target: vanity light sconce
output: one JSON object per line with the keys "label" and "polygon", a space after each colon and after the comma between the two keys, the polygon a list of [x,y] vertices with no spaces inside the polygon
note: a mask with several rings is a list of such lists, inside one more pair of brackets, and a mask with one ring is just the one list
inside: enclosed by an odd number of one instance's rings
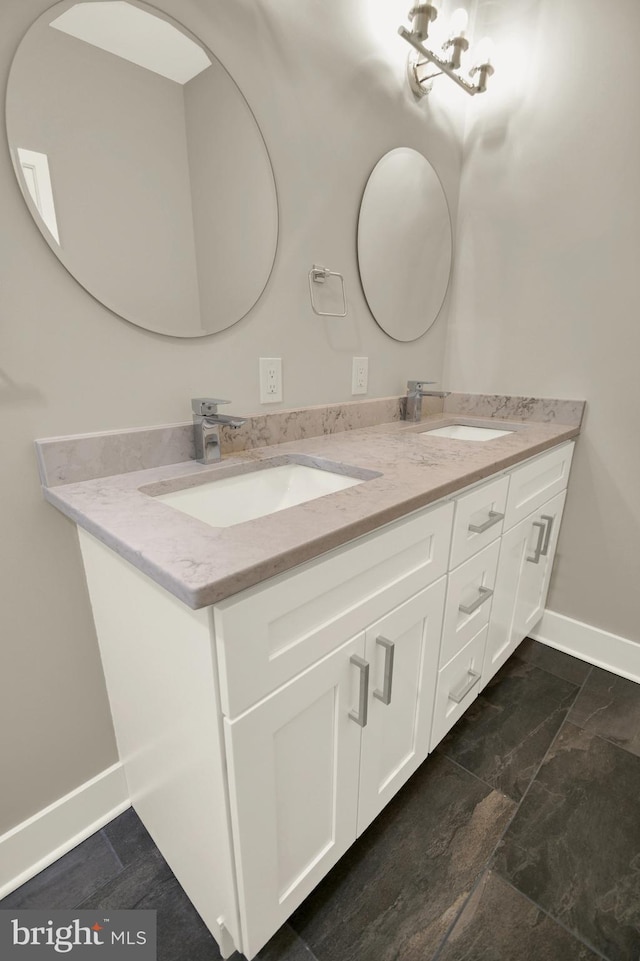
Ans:
{"label": "vanity light sconce", "polygon": [[[409,83],[416,98],[424,97],[431,90],[433,78],[445,74],[470,95],[484,92],[487,87],[487,79],[495,72],[491,62],[491,41],[486,37],[478,44],[472,56],[472,65],[468,72],[468,79],[456,72],[461,68],[463,55],[469,50],[469,42],[466,35],[468,19],[467,11],[462,8],[457,9],[451,17],[449,37],[442,45],[442,56],[424,46],[423,41],[427,39],[430,25],[438,16],[437,8],[431,3],[423,3],[412,7],[408,15],[413,27],[409,31],[402,25],[398,30],[399,35],[411,45],[420,56],[410,53],[407,68]],[[435,72],[428,64],[432,64],[438,68]]]}

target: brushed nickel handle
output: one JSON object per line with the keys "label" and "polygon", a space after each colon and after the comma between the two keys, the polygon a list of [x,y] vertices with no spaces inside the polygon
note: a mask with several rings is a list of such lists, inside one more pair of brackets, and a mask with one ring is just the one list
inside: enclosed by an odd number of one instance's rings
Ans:
{"label": "brushed nickel handle", "polygon": [[466,614],[471,614],[490,598],[493,594],[493,590],[483,587],[478,587],[479,595],[470,605],[459,604],[459,610]]}
{"label": "brushed nickel handle", "polygon": [[395,644],[381,635],[376,638],[376,644],[384,648],[385,652],[383,687],[382,691],[375,689],[372,695],[386,705],[389,705],[391,701],[394,663]]}
{"label": "brushed nickel handle", "polygon": [[550,515],[541,515],[541,520],[547,523],[544,542],[541,552],[541,556],[547,556],[549,548],[550,540],[555,518]]}
{"label": "brushed nickel handle", "polygon": [[472,524],[468,524],[468,531],[475,533],[482,533],[489,529],[496,524],[503,520],[505,515],[490,509],[488,519],[480,525]]}
{"label": "brushed nickel handle", "polygon": [[449,699],[456,703],[460,703],[479,681],[482,674],[474,671],[470,668],[468,671],[469,681],[465,684],[457,692],[451,691],[448,695]]}
{"label": "brushed nickel handle", "polygon": [[536,546],[532,555],[526,557],[526,560],[535,564],[539,563],[542,551],[543,542],[547,525],[541,521],[534,521],[532,526],[538,528],[538,538]]}
{"label": "brushed nickel handle", "polygon": [[368,715],[368,694],[369,672],[369,665],[364,659],[357,655],[352,655],[349,662],[359,668],[360,673],[359,696],[359,702],[358,711],[350,710],[349,717],[354,720],[357,724],[363,728],[367,725]]}

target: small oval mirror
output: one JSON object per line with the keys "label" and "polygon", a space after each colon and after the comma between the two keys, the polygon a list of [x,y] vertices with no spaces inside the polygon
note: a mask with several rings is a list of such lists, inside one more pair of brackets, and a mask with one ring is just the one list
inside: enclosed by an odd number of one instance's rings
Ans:
{"label": "small oval mirror", "polygon": [[28,29],[11,66],[6,103],[6,122],[14,169],[27,205],[45,239],[65,267],[86,290],[115,313],[138,326],[172,336],[197,337],[225,329],[240,320],[259,299],[272,271],[278,235],[277,195],[271,164],[258,124],[236,83],[215,56],[182,26],[153,7],[128,0],[67,0],[50,8]]}
{"label": "small oval mirror", "polygon": [[392,150],[383,156],[372,171],[363,194],[358,223],[358,258],[361,281],[368,305],[378,325],[392,338],[399,341],[412,341],[423,335],[434,322],[442,306],[448,286],[452,259],[452,235],[450,215],[444,191],[435,170],[424,156],[414,149],[402,147]]}

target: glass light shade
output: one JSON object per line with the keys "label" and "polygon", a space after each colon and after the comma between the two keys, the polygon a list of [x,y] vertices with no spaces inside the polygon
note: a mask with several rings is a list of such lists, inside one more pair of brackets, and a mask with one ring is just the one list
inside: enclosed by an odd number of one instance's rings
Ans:
{"label": "glass light shade", "polygon": [[457,8],[454,12],[451,18],[449,31],[450,29],[450,38],[465,37],[468,24],[468,12],[463,8]]}
{"label": "glass light shade", "polygon": [[491,65],[494,52],[494,45],[492,40],[488,37],[484,37],[478,44],[475,49],[473,58],[475,66]]}

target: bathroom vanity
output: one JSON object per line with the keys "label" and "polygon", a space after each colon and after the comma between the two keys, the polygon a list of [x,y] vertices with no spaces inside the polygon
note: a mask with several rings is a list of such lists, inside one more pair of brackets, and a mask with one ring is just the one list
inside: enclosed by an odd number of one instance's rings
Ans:
{"label": "bathroom vanity", "polygon": [[[415,427],[393,423],[249,451],[227,458],[216,471],[245,472],[287,455],[339,466],[362,482],[278,512],[218,529],[157,499],[160,493],[211,482],[211,470],[182,464],[45,488],[45,495],[78,523],[81,546],[120,753],[133,805],[226,956],[236,949],[252,958],[416,770],[542,616],[555,552],[578,424],[504,422],[435,416]],[[481,443],[425,433],[429,427],[449,427],[502,427],[508,432]],[[211,575],[213,544],[219,552]]]}

